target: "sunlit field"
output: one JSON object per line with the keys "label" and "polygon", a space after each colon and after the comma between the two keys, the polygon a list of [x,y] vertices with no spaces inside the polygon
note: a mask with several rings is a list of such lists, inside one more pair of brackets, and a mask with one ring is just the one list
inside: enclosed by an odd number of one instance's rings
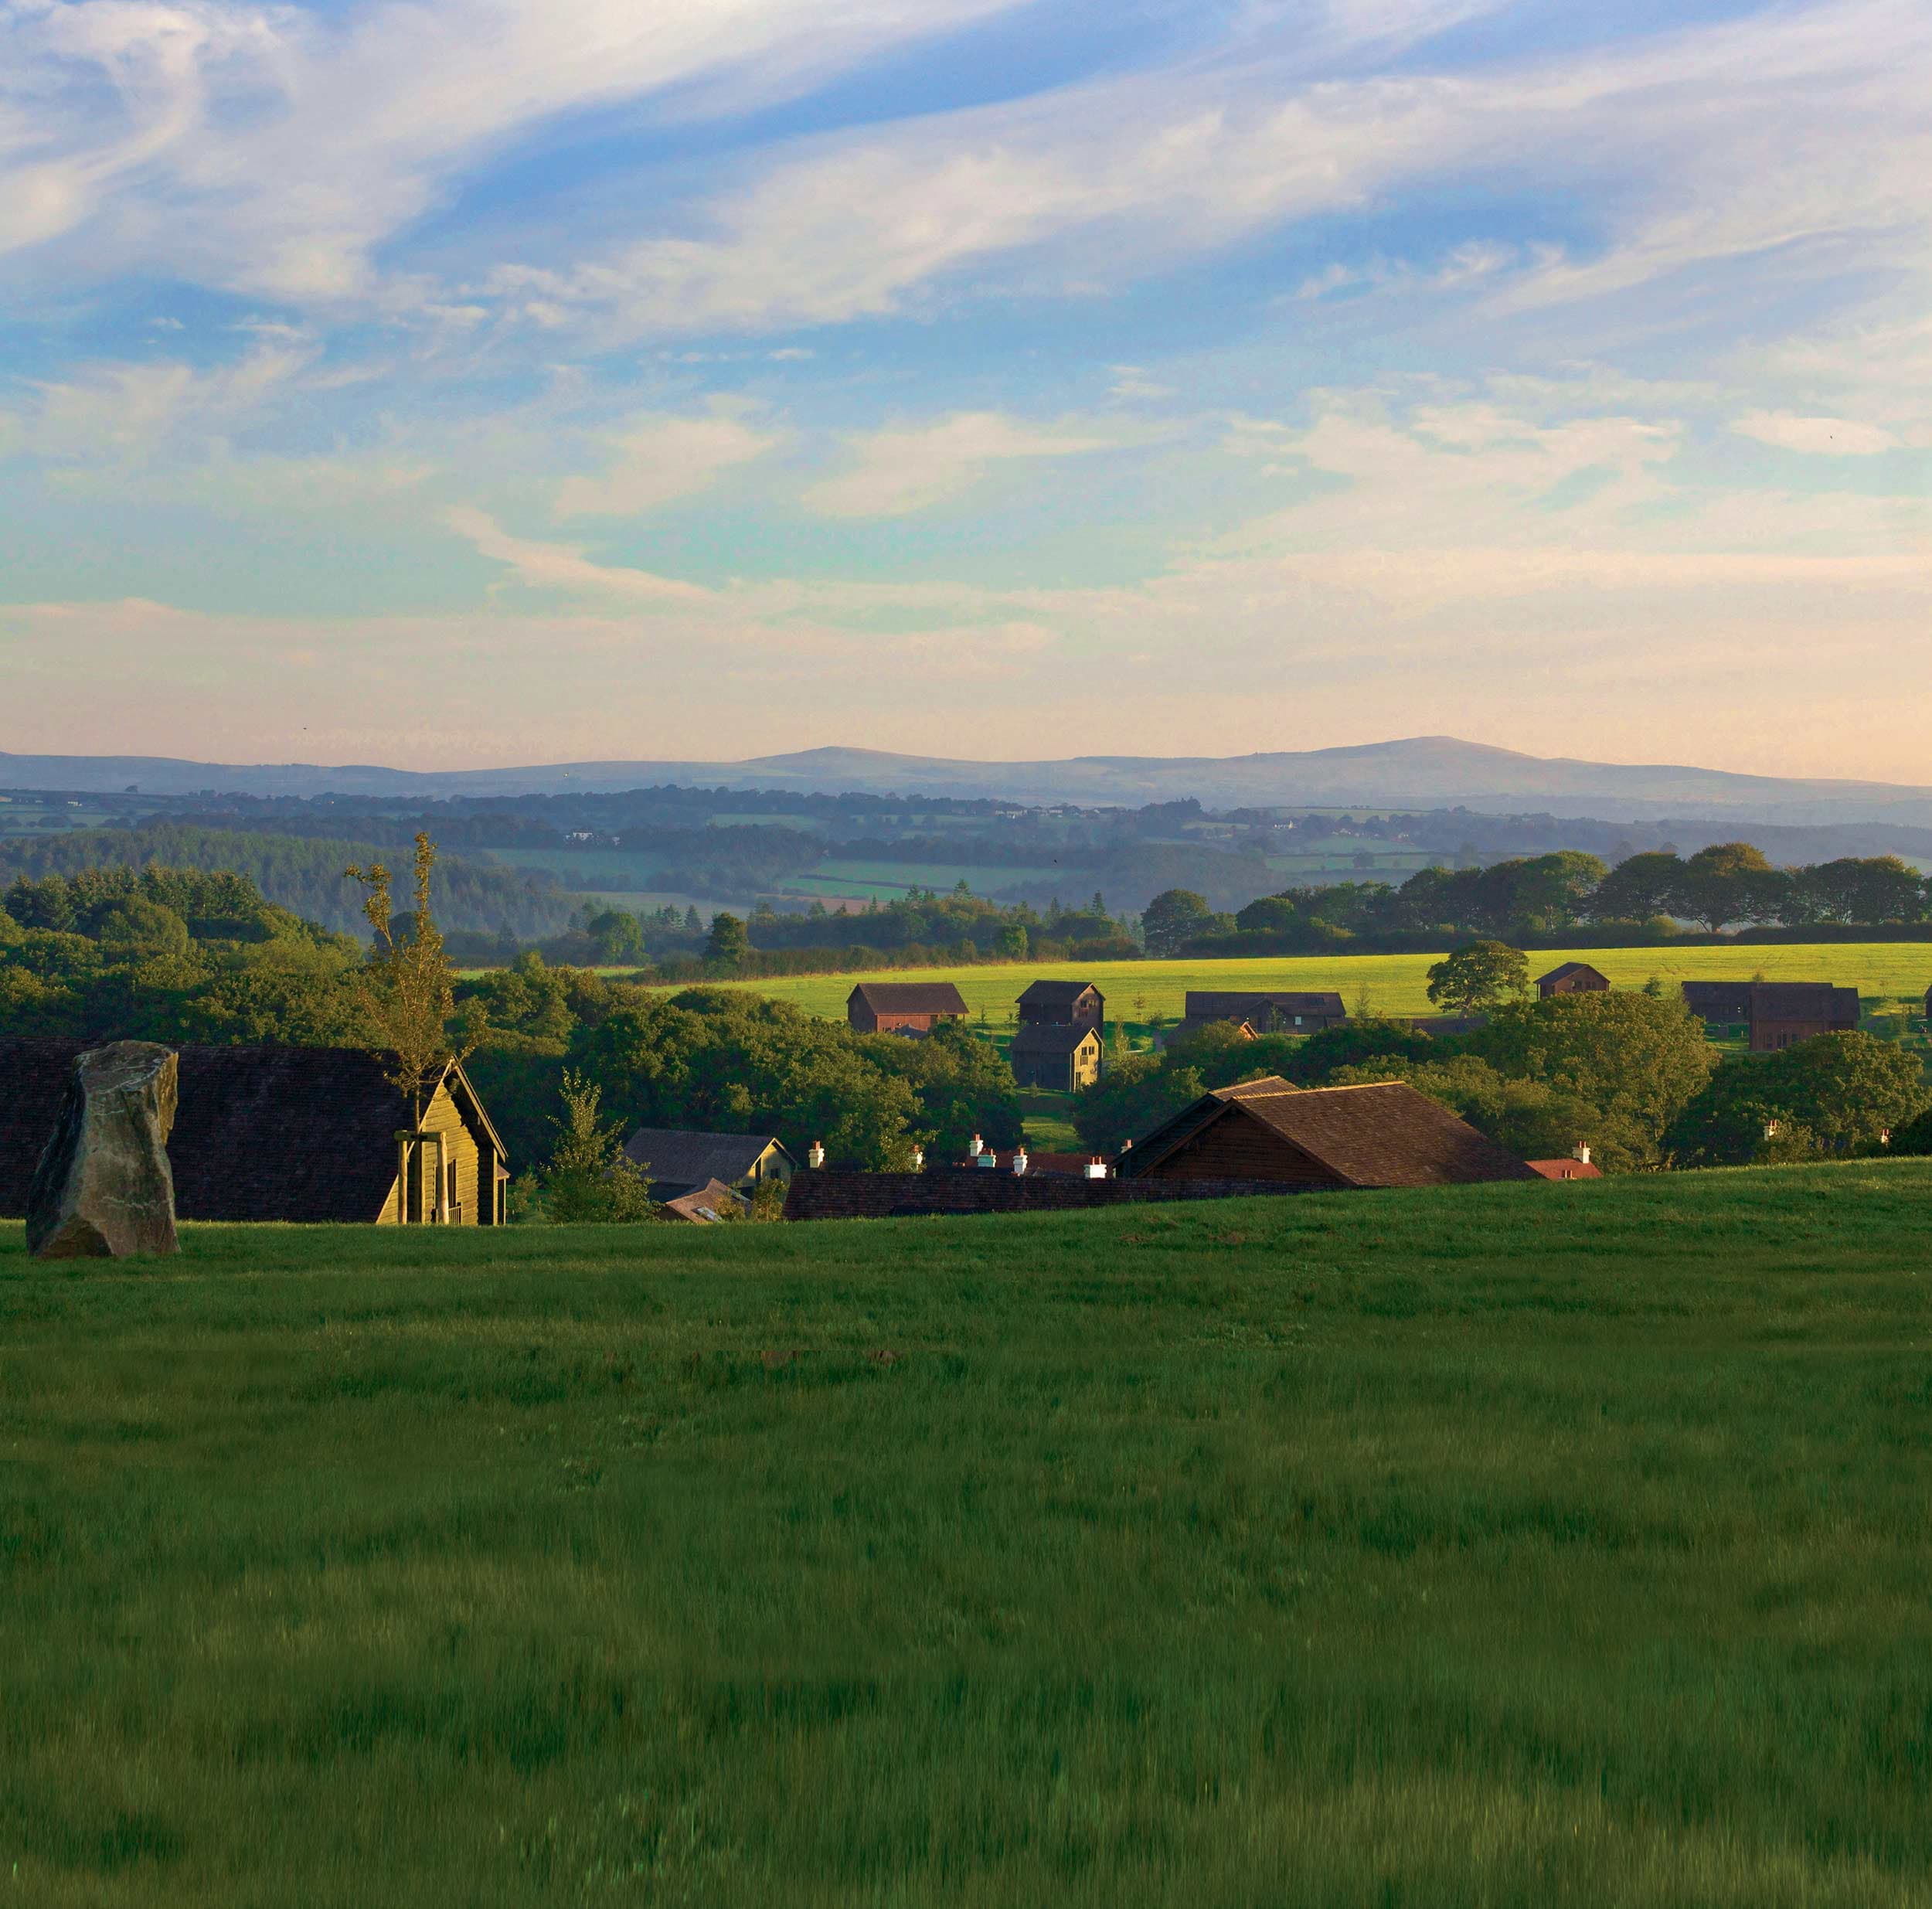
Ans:
{"label": "sunlit field", "polygon": [[1291,1199],[1021,1219],[676,1230],[185,1228],[182,1257],[158,1268],[33,1265],[0,1227],[0,1888],[25,1905],[1905,1905],[1925,1903],[1932,1866],[1932,1499],[1927,1496],[1932,1165],[1900,1163]]}
{"label": "sunlit field", "polygon": [[[1016,995],[1035,978],[1080,978],[1094,982],[1107,995],[1111,1016],[1130,1022],[1179,1017],[1188,989],[1335,990],[1353,1012],[1364,998],[1371,1010],[1391,1015],[1430,1014],[1426,972],[1440,954],[1311,957],[1267,960],[1114,962],[971,966],[780,978],[737,983],[827,1017],[841,1017],[855,980],[952,981],[976,1015],[1011,1018]],[[1596,965],[1617,987],[1639,987],[1654,975],[1670,986],[1687,979],[1820,980],[1857,988],[1869,998],[1923,998],[1932,980],[1932,944],[1883,943],[1773,946],[1651,948],[1531,953],[1532,975],[1573,958]]]}

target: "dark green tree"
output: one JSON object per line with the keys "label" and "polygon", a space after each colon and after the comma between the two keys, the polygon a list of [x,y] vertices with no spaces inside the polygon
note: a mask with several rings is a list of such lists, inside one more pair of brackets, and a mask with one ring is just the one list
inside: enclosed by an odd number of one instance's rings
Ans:
{"label": "dark green tree", "polygon": [[1471,1015],[1490,1012],[1526,992],[1529,985],[1527,958],[1523,953],[1497,941],[1477,941],[1455,951],[1427,970],[1427,992],[1430,1000],[1450,1014]]}

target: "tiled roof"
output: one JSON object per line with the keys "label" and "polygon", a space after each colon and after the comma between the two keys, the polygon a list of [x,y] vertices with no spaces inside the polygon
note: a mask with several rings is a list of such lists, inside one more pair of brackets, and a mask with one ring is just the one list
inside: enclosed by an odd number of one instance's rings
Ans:
{"label": "tiled roof", "polygon": [[876,1013],[914,1013],[964,1016],[968,1011],[966,1004],[954,984],[933,982],[889,983],[886,982],[860,982],[852,989],[848,1002],[855,997],[862,1000]]}
{"label": "tiled roof", "polygon": [[1145,1176],[1234,1105],[1326,1168],[1347,1185],[1360,1187],[1410,1187],[1536,1177],[1526,1163],[1406,1084],[1392,1082],[1298,1091],[1277,1076],[1209,1093],[1138,1144],[1121,1159],[1121,1171],[1128,1176]]}
{"label": "tiled roof", "polygon": [[1593,1162],[1579,1161],[1573,1158],[1566,1157],[1555,1159],[1529,1161],[1526,1163],[1541,1178],[1555,1180],[1576,1180],[1602,1178],[1602,1170]]}
{"label": "tiled roof", "polygon": [[749,1210],[750,1203],[726,1185],[715,1179],[687,1193],[664,1203],[663,1210],[667,1217],[700,1224],[718,1223],[722,1216],[741,1215]]}

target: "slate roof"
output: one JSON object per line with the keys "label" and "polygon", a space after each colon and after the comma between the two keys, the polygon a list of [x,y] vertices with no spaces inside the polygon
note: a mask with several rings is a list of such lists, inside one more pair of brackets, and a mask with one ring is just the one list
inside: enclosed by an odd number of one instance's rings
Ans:
{"label": "slate roof", "polygon": [[1015,1054],[1063,1055],[1070,1053],[1090,1039],[1099,1040],[1098,1030],[1090,1024],[1022,1023],[1015,1033],[1010,1051]]}
{"label": "slate roof", "polygon": [[1529,1165],[1407,1084],[1399,1081],[1298,1091],[1277,1076],[1208,1093],[1123,1155],[1117,1170],[1124,1177],[1142,1177],[1214,1121],[1226,1117],[1232,1104],[1328,1169],[1345,1185],[1357,1187],[1421,1186],[1482,1181],[1522,1180],[1538,1177]]}
{"label": "slate roof", "polygon": [[1825,982],[1685,982],[1681,988],[1689,1011],[1710,1023],[1728,1024],[1756,1021],[1821,1022],[1845,1028],[1856,1027],[1859,1010],[1859,991]]}
{"label": "slate roof", "polygon": [[[384,1057],[364,1050],[270,1045],[221,1046],[179,1045],[179,1109],[167,1147],[175,1182],[177,1215],[183,1220],[374,1223],[393,1185],[396,1169],[396,1130],[410,1125],[409,1104],[384,1076]],[[22,1213],[33,1170],[56,1119],[73,1060],[102,1043],[90,1039],[0,1038],[0,1213]],[[461,1107],[502,1150],[460,1067],[447,1077]]]}
{"label": "slate roof", "polygon": [[629,1135],[624,1152],[633,1162],[645,1169],[654,1188],[682,1190],[703,1188],[709,1181],[717,1180],[729,1186],[747,1176],[767,1148],[777,1145],[790,1161],[791,1155],[774,1136],[722,1134],[686,1130],[668,1130],[640,1128]]}
{"label": "slate roof", "polygon": [[1682,984],[1682,993],[1689,1012],[1709,1023],[1723,1024],[1747,1022],[1750,1017],[1751,982],[1687,981]]}
{"label": "slate roof", "polygon": [[1578,961],[1567,961],[1539,978],[1536,983],[1539,987],[1566,978],[1573,975],[1581,975],[1593,977],[1598,981],[1607,982],[1607,978],[1592,965]]}
{"label": "slate roof", "polygon": [[853,989],[847,1000],[860,999],[876,1013],[906,1013],[965,1016],[968,1009],[957,987],[952,983],[923,982],[900,983],[860,982]]}

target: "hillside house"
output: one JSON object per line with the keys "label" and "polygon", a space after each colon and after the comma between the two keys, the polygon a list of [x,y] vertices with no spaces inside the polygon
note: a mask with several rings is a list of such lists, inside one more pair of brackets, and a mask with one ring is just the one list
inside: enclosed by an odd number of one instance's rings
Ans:
{"label": "hillside house", "polygon": [[1539,1178],[1529,1165],[1405,1083],[1392,1082],[1299,1091],[1277,1076],[1207,1093],[1121,1155],[1116,1170],[1121,1179],[1172,1178],[1277,1182],[1334,1189],[1428,1186],[1481,1181],[1523,1180]]}
{"label": "hillside house", "polygon": [[1682,987],[1689,1011],[1705,1022],[1706,1033],[1713,1038],[1745,1034],[1753,1052],[1777,1051],[1801,1041],[1828,1033],[1854,1030],[1859,1023],[1860,1001],[1857,990],[1821,982],[1686,982]]}
{"label": "hillside house", "polygon": [[1539,997],[1546,999],[1559,995],[1575,993],[1608,991],[1611,985],[1607,977],[1587,962],[1566,961],[1536,979]]}
{"label": "hillside house", "polygon": [[951,983],[923,982],[903,983],[862,982],[854,987],[847,999],[848,1023],[855,1030],[865,1033],[889,1033],[916,1036],[927,1034],[942,1020],[965,1018],[968,1008],[957,987]]}
{"label": "hillside house", "polygon": [[[276,1046],[187,1046],[178,1048],[178,1112],[168,1145],[179,1217],[185,1220],[460,1225],[504,1223],[508,1156],[463,1068],[453,1061],[444,1069],[413,1129],[410,1104],[385,1077],[385,1057],[365,1050]],[[0,1214],[21,1215],[36,1165],[56,1123],[73,1060],[100,1042],[62,1038],[0,1039]]]}
{"label": "hillside house", "polygon": [[1104,1063],[1104,1001],[1098,989],[1082,982],[1039,980],[1031,984],[1019,998],[1017,1006],[1019,1023],[1009,1056],[1015,1079],[1019,1086],[1069,1093],[1090,1086],[1100,1078]]}
{"label": "hillside house", "polygon": [[769,1181],[787,1183],[798,1168],[794,1157],[776,1137],[639,1128],[626,1140],[625,1155],[647,1175],[653,1198],[668,1203],[705,1192],[712,1182],[747,1195]]}
{"label": "hillside house", "polygon": [[1311,1034],[1344,1023],[1349,1018],[1341,995],[1333,992],[1189,991],[1185,995],[1183,1019],[1167,1036],[1163,1045],[1177,1045],[1213,1023],[1250,1029],[1253,1036],[1270,1034]]}

